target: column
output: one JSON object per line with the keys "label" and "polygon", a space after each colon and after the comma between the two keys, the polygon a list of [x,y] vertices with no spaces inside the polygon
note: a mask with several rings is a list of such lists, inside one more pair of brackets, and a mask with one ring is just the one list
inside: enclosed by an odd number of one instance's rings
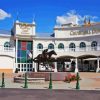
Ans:
{"label": "column", "polygon": [[16,38],[16,46],[15,50],[16,56],[15,54],[16,60],[15,69],[16,71],[17,65],[17,55],[18,47],[17,49],[18,45],[18,38]]}
{"label": "column", "polygon": [[57,62],[54,62],[55,67],[54,72],[57,72]]}
{"label": "column", "polygon": [[75,63],[75,73],[79,72],[78,71],[78,58],[76,58],[75,61],[76,65]]}
{"label": "column", "polygon": [[[33,59],[34,59],[36,52],[37,47],[36,49],[35,47],[35,41],[33,39]],[[37,65],[33,60],[34,72],[37,72]]]}
{"label": "column", "polygon": [[99,57],[97,57],[97,68],[96,72],[99,72],[100,70],[100,66],[99,68],[100,64],[99,61]]}
{"label": "column", "polygon": [[35,62],[34,63],[34,72],[37,72],[37,66]]}
{"label": "column", "polygon": [[[13,73],[15,73],[15,58],[11,58],[13,59]],[[15,51],[14,52],[15,54]]]}

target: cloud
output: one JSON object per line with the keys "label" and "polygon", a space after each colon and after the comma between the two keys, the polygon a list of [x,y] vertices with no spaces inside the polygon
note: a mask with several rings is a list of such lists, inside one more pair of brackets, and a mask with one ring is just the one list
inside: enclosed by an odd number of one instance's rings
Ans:
{"label": "cloud", "polygon": [[81,24],[82,24],[85,18],[87,18],[88,21],[90,17],[91,21],[91,22],[95,22],[95,19],[99,17],[95,16],[87,15],[82,16],[78,14],[77,14],[75,10],[72,10],[66,13],[66,14],[61,16],[57,16],[56,21],[56,22],[58,25],[71,23],[74,24],[78,24],[76,25]]}
{"label": "cloud", "polygon": [[9,14],[3,10],[1,8],[0,10],[0,20],[3,20],[8,17],[9,19],[11,16],[11,14]]}

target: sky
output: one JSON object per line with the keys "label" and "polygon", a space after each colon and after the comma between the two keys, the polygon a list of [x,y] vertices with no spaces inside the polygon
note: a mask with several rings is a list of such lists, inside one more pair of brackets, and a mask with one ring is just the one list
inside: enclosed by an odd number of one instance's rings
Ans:
{"label": "sky", "polygon": [[99,22],[100,20],[100,0],[0,0],[0,29],[9,30],[12,28],[14,20],[15,22],[18,14],[18,17],[19,21],[23,22],[32,23],[33,21],[34,20],[36,24],[36,33],[38,33],[40,35],[45,34],[43,35],[48,35],[54,32],[53,31],[54,26],[69,23],[78,24],[82,24],[82,21],[83,23],[85,17],[86,17],[88,21],[90,17],[92,23],[93,22]]}

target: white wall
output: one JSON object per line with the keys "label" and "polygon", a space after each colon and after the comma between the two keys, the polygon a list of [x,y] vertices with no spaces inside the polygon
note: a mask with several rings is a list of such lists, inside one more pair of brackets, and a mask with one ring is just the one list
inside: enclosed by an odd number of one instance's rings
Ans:
{"label": "white wall", "polygon": [[70,30],[54,30],[55,36],[57,38],[66,38],[70,36]]}
{"label": "white wall", "polygon": [[[54,49],[57,53],[58,55],[57,56],[65,55],[78,56],[82,55],[89,54],[89,55],[94,53],[94,55],[96,55],[97,57],[97,55],[100,51],[100,48],[98,49],[99,51],[91,51],[90,49],[92,48],[89,49],[90,51],[91,52],[88,51],[89,46],[91,46],[91,44],[93,41],[97,41],[98,45],[100,45],[100,35],[98,36],[91,36],[93,37],[89,36],[85,37],[69,38],[64,39],[66,38],[62,39],[64,40],[60,39],[50,40],[51,39],[46,40],[48,39],[44,40],[46,39],[42,40],[41,41],[41,37],[39,41],[39,38],[38,40],[34,40],[34,46],[33,50],[35,50],[34,55],[34,57],[33,58],[37,56],[37,55],[42,53],[42,51],[39,51],[37,48],[38,43],[44,44],[43,45],[44,48],[42,49],[45,49],[49,47],[47,46],[51,43],[54,44],[55,49]],[[79,48],[81,42],[85,42],[85,43],[87,47],[86,49],[88,52],[84,51],[77,51],[81,48]],[[71,43],[75,43],[76,47],[76,51],[74,52],[69,51],[69,44]],[[63,43],[65,48],[63,49],[65,50],[59,50],[58,47],[59,43]]]}
{"label": "white wall", "polygon": [[14,58],[12,58],[8,56],[1,56],[0,54],[0,69],[13,69],[14,65]]}
{"label": "white wall", "polygon": [[3,46],[5,42],[10,42],[10,38],[5,38],[7,37],[3,38],[5,37],[0,37],[0,45],[2,45]]}
{"label": "white wall", "polygon": [[67,25],[63,26],[58,26],[54,27],[54,33],[56,38],[64,38],[76,36],[82,36],[94,34],[100,34],[100,24],[98,23],[99,24],[96,24],[96,23],[89,26],[76,26],[78,25],[75,26],[71,25],[67,26],[69,25],[65,26]]}

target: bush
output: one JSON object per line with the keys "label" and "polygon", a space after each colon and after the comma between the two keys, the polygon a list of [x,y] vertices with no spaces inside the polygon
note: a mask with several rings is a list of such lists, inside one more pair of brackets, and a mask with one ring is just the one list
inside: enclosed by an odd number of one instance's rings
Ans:
{"label": "bush", "polygon": [[70,83],[72,81],[76,81],[77,80],[77,76],[74,74],[67,74],[69,75],[65,76],[65,80],[63,81],[68,82]]}

